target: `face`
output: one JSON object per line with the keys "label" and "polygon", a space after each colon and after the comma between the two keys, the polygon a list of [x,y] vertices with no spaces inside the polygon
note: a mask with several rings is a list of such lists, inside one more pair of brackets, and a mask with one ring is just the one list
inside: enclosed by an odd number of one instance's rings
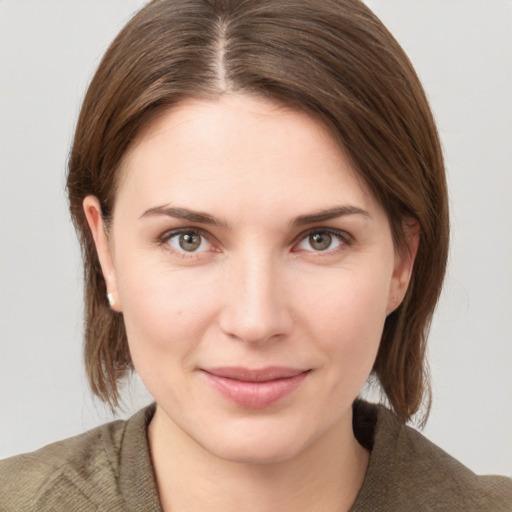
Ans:
{"label": "face", "polygon": [[228,460],[260,462],[289,459],[336,431],[351,432],[351,405],[374,364],[386,315],[405,292],[412,262],[395,252],[386,214],[368,191],[326,129],[306,115],[249,97],[229,95],[215,101],[192,100],[162,114],[142,135],[124,161],[108,239],[104,232],[96,198],[87,197],[84,206],[98,249],[107,286],[115,300],[114,308],[123,314],[134,367],[158,404],[157,415],[210,453]]}

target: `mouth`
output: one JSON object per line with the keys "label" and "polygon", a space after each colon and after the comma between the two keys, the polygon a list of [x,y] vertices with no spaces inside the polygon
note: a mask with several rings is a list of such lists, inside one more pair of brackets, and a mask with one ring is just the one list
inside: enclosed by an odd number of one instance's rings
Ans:
{"label": "mouth", "polygon": [[268,367],[260,369],[251,369],[240,367],[216,367],[200,369],[210,384],[224,398],[240,407],[250,409],[262,409],[270,406],[280,401],[297,389],[312,371],[285,367]]}

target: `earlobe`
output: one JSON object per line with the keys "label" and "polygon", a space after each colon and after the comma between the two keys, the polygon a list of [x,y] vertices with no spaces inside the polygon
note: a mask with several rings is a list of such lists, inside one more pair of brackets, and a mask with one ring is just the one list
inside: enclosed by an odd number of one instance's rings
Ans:
{"label": "earlobe", "polygon": [[415,219],[409,218],[404,220],[403,227],[406,238],[407,246],[401,250],[395,251],[395,263],[388,302],[387,313],[389,314],[399,307],[407,291],[412,274],[420,240],[420,225]]}
{"label": "earlobe", "polygon": [[107,290],[107,295],[106,299],[113,310],[121,312],[121,306],[117,290],[117,283],[111,246],[102,214],[99,200],[94,195],[89,195],[84,198],[83,203],[83,208],[95,245],[101,267]]}

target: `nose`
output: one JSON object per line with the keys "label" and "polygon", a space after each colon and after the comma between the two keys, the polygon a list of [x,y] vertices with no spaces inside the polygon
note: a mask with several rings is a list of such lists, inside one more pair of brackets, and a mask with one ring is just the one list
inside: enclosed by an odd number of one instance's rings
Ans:
{"label": "nose", "polygon": [[227,275],[224,282],[225,286],[224,300],[219,322],[222,331],[230,337],[249,343],[260,343],[273,339],[275,340],[289,334],[292,326],[292,318],[288,303],[288,297],[283,270],[278,262],[272,260],[271,256],[245,256],[231,262],[227,269]]}

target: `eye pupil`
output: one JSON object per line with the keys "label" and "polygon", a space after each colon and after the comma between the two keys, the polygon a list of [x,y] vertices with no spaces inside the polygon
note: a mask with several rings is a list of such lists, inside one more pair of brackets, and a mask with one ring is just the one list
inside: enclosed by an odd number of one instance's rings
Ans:
{"label": "eye pupil", "polygon": [[309,242],[312,248],[316,250],[321,251],[326,250],[331,245],[332,241],[332,236],[328,233],[316,233],[309,236]]}
{"label": "eye pupil", "polygon": [[200,247],[201,243],[201,238],[198,234],[192,233],[187,233],[179,235],[179,244],[182,249],[190,252],[194,251]]}

